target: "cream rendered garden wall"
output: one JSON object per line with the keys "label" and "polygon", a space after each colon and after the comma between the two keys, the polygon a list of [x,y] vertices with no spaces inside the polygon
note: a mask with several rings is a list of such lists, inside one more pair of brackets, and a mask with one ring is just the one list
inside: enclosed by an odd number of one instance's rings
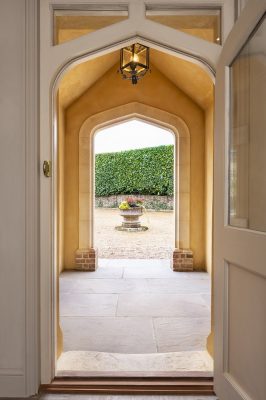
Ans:
{"label": "cream rendered garden wall", "polygon": [[64,252],[64,265],[67,270],[75,267],[75,253],[79,245],[79,201],[78,197],[79,189],[78,185],[79,179],[78,163],[79,159],[78,149],[79,145],[79,131],[85,120],[91,116],[112,108],[133,102],[139,102],[168,112],[182,118],[189,128],[191,139],[191,182],[190,189],[191,193],[190,204],[190,247],[194,254],[194,265],[195,269],[205,268],[204,203],[205,194],[204,189],[204,176],[205,128],[204,111],[194,102],[152,66],[152,73],[147,75],[138,85],[134,86],[127,82],[123,81],[117,72],[118,66],[114,66],[86,92],[66,110],[65,151],[65,218],[64,237],[65,241]]}

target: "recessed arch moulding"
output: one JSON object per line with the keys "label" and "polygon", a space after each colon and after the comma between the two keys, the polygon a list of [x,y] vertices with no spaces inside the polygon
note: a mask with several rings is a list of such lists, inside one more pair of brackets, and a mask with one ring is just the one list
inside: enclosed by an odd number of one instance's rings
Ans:
{"label": "recessed arch moulding", "polygon": [[97,267],[97,251],[94,247],[93,229],[94,191],[94,137],[97,130],[111,124],[119,123],[126,120],[135,118],[159,125],[171,130],[175,136],[175,248],[173,252],[172,263],[173,270],[193,270],[193,253],[190,249],[190,137],[188,128],[182,119],[176,116],[150,106],[135,102],[127,104],[111,109],[90,117],[85,121],[80,130],[79,135],[79,248],[76,253],[76,269],[95,270]]}
{"label": "recessed arch moulding", "polygon": [[80,268],[93,269],[97,266],[97,255],[93,246],[93,172],[94,168],[93,145],[93,136],[95,131],[103,126],[133,117],[137,117],[166,127],[175,132],[176,140],[176,180],[175,185],[176,197],[176,236],[175,251],[173,255],[173,268],[191,269],[194,262],[194,269],[205,269],[204,174],[205,117],[204,110],[153,66],[151,74],[145,77],[136,88],[121,79],[115,65],[81,96],[65,110],[65,132],[64,139],[65,153],[64,228],[64,269]]}

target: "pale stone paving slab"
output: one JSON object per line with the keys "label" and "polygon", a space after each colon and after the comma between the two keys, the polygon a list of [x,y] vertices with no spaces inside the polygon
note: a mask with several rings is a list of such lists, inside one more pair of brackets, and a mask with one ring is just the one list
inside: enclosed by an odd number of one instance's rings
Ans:
{"label": "pale stone paving slab", "polygon": [[148,293],[165,293],[169,294],[173,293],[178,294],[210,294],[210,282],[206,280],[195,280],[192,285],[191,282],[185,278],[181,278],[180,280],[176,279],[156,279],[149,278],[145,279],[148,289]]}
{"label": "pale stone paving slab", "polygon": [[109,317],[102,318],[96,317],[61,317],[61,324],[64,334],[64,351],[75,350],[92,350],[101,352],[120,353],[156,353],[156,342],[153,336],[153,327],[151,318]]}
{"label": "pale stone paving slab", "polygon": [[168,267],[163,266],[159,265],[150,265],[144,266],[138,265],[134,267],[128,266],[124,268],[123,278],[159,278],[163,279],[168,278],[175,278],[174,272]]}
{"label": "pale stone paving slab", "polygon": [[208,317],[209,313],[209,310],[200,295],[190,295],[168,294],[137,294],[120,294],[118,299],[117,316],[150,316],[154,317],[159,316],[191,317]]}
{"label": "pale stone paving slab", "polygon": [[62,272],[60,276],[60,280],[72,278],[71,279],[75,278],[78,279],[90,279],[97,278],[95,279],[108,278],[116,279],[118,278],[122,278],[124,270],[122,266],[116,266],[118,267],[113,266],[107,267],[101,267],[99,268],[95,271],[68,271]]}
{"label": "pale stone paving slab", "polygon": [[61,303],[60,314],[62,316],[115,316],[116,312],[118,298],[118,294],[88,294],[80,293],[76,294],[62,293],[60,297],[60,305]]}
{"label": "pale stone paving slab", "polygon": [[207,293],[205,294],[201,294],[202,297],[206,304],[209,308],[210,310],[211,308],[211,293]]}
{"label": "pale stone paving slab", "polygon": [[183,318],[153,318],[153,322],[158,350],[159,353],[169,352],[186,351],[202,349],[206,346],[206,338],[210,332],[210,318],[189,318],[185,317]]}
{"label": "pale stone paving slab", "polygon": [[167,353],[183,347],[188,351],[193,350],[200,351],[206,349],[206,339],[210,331],[210,276],[206,273],[184,273],[174,272],[170,269],[168,260],[132,260],[114,260],[100,259],[98,271],[92,272],[81,272],[73,271],[63,272],[60,277],[61,296],[60,307],[61,325],[63,329],[64,343],[64,349],[114,352],[121,353],[139,353],[160,352]]}
{"label": "pale stone paving slab", "polygon": [[106,278],[98,279],[74,279],[65,279],[61,281],[60,285],[60,289],[61,293],[79,293],[98,294],[103,293],[108,294],[131,293],[139,293],[148,292],[148,286],[146,280],[142,279],[104,279]]}

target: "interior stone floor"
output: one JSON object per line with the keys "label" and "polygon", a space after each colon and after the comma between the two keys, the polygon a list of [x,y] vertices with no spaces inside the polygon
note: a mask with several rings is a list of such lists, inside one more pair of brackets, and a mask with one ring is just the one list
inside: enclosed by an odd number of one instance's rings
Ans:
{"label": "interior stone floor", "polygon": [[206,339],[210,331],[210,278],[208,274],[203,272],[181,273],[170,270],[169,260],[115,260],[99,259],[99,267],[96,272],[64,271],[60,277],[60,321],[64,339],[64,352],[78,351],[111,353],[130,354],[170,353],[177,352],[195,352],[206,351]]}

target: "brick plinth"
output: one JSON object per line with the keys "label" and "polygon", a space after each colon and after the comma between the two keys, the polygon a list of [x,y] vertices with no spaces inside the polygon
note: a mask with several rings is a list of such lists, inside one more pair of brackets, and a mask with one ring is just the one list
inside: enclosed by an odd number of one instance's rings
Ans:
{"label": "brick plinth", "polygon": [[98,265],[98,258],[97,249],[91,248],[87,249],[79,249],[76,251],[75,260],[76,262],[75,269],[79,270],[90,271],[94,271],[97,269]]}
{"label": "brick plinth", "polygon": [[174,249],[173,254],[171,261],[171,266],[173,270],[174,271],[178,271],[182,272],[189,271],[193,271],[193,252],[190,250]]}

